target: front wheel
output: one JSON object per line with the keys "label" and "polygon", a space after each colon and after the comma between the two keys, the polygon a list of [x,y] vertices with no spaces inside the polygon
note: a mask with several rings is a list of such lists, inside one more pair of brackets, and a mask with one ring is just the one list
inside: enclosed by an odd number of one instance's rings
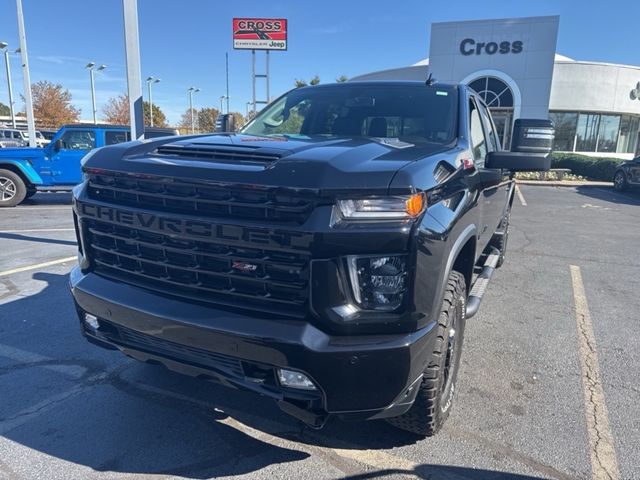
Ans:
{"label": "front wheel", "polygon": [[23,201],[27,193],[25,184],[21,178],[15,173],[9,170],[0,169],[0,207],[12,207],[17,205]]}
{"label": "front wheel", "polygon": [[615,174],[613,184],[614,182],[614,188],[619,191],[623,191],[625,190],[627,186],[627,182],[625,174],[622,170],[618,170]]}
{"label": "front wheel", "polygon": [[406,413],[400,416],[387,419],[387,422],[401,429],[423,436],[432,436],[442,427],[450,412],[455,393],[457,389],[456,383],[460,360],[465,325],[466,311],[466,289],[464,275],[454,270],[449,277],[440,315],[438,319],[437,336],[433,352],[430,354],[420,387],[413,405]]}

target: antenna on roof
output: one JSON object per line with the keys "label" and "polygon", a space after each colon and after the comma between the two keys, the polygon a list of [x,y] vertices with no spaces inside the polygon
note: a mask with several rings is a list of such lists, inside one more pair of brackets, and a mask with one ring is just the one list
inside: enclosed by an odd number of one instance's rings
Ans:
{"label": "antenna on roof", "polygon": [[428,86],[430,86],[434,84],[436,80],[433,78],[433,74],[430,72],[427,79],[425,83]]}

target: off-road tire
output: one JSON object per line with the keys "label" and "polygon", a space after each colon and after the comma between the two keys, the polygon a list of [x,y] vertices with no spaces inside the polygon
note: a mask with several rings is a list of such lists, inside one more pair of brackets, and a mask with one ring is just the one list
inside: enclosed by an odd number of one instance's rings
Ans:
{"label": "off-road tire", "polygon": [[[466,289],[464,275],[454,270],[450,275],[447,283],[441,311],[439,315],[434,349],[427,361],[427,366],[414,403],[408,412],[400,416],[387,419],[387,422],[396,427],[423,436],[432,436],[440,429],[449,415],[456,390],[456,384],[463,340],[466,314]],[[452,348],[449,340],[453,340]],[[454,336],[450,337],[452,329]]]}
{"label": "off-road tire", "polygon": [[500,251],[497,263],[495,268],[500,268],[504,263],[506,255],[509,234],[510,218],[510,208],[501,221],[497,231],[492,240],[492,246],[493,246]]}
{"label": "off-road tire", "polygon": [[12,207],[18,205],[24,200],[27,191],[26,186],[20,176],[10,170],[0,169],[0,207]]}
{"label": "off-road tire", "polygon": [[619,170],[614,173],[613,183],[615,190],[619,191],[623,191],[626,190],[627,186],[627,181],[626,176],[623,170]]}

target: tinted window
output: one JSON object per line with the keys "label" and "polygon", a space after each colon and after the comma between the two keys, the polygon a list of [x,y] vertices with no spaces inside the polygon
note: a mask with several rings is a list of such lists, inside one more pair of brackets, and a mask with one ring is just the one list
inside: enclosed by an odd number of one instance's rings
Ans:
{"label": "tinted window", "polygon": [[62,149],[69,150],[89,150],[95,148],[95,133],[90,130],[78,130],[75,129],[71,130],[67,130],[61,138]]}
{"label": "tinted window", "polygon": [[411,143],[450,143],[455,139],[457,116],[457,90],[453,88],[441,88],[437,86],[413,85],[343,85],[305,88],[289,92],[264,110],[241,131],[245,133],[257,135],[285,135],[301,137],[324,136],[374,137],[394,138]]}
{"label": "tinted window", "polygon": [[487,153],[487,147],[481,118],[477,108],[476,107],[474,102],[470,102],[470,131],[472,152],[475,163],[480,166],[484,165],[485,157]]}
{"label": "tinted window", "polygon": [[125,142],[130,141],[130,131],[105,131],[105,145],[111,145]]}
{"label": "tinted window", "polygon": [[549,116],[554,123],[555,129],[554,150],[561,151],[573,151],[578,119],[578,113],[558,112],[552,112]]}

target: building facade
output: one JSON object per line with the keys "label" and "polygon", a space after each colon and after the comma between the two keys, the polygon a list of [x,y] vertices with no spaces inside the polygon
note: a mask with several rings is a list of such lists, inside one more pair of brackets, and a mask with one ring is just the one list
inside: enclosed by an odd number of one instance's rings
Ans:
{"label": "building facade", "polygon": [[555,150],[573,152],[590,155],[631,159],[639,147],[640,119],[640,67],[596,62],[578,61],[556,54],[556,48],[559,16],[438,23],[432,25],[429,58],[413,65],[360,75],[351,80],[396,79],[425,80],[430,73],[439,81],[467,84],[482,96],[491,110],[505,147],[509,146],[513,121],[517,118],[551,118],[556,126]]}

